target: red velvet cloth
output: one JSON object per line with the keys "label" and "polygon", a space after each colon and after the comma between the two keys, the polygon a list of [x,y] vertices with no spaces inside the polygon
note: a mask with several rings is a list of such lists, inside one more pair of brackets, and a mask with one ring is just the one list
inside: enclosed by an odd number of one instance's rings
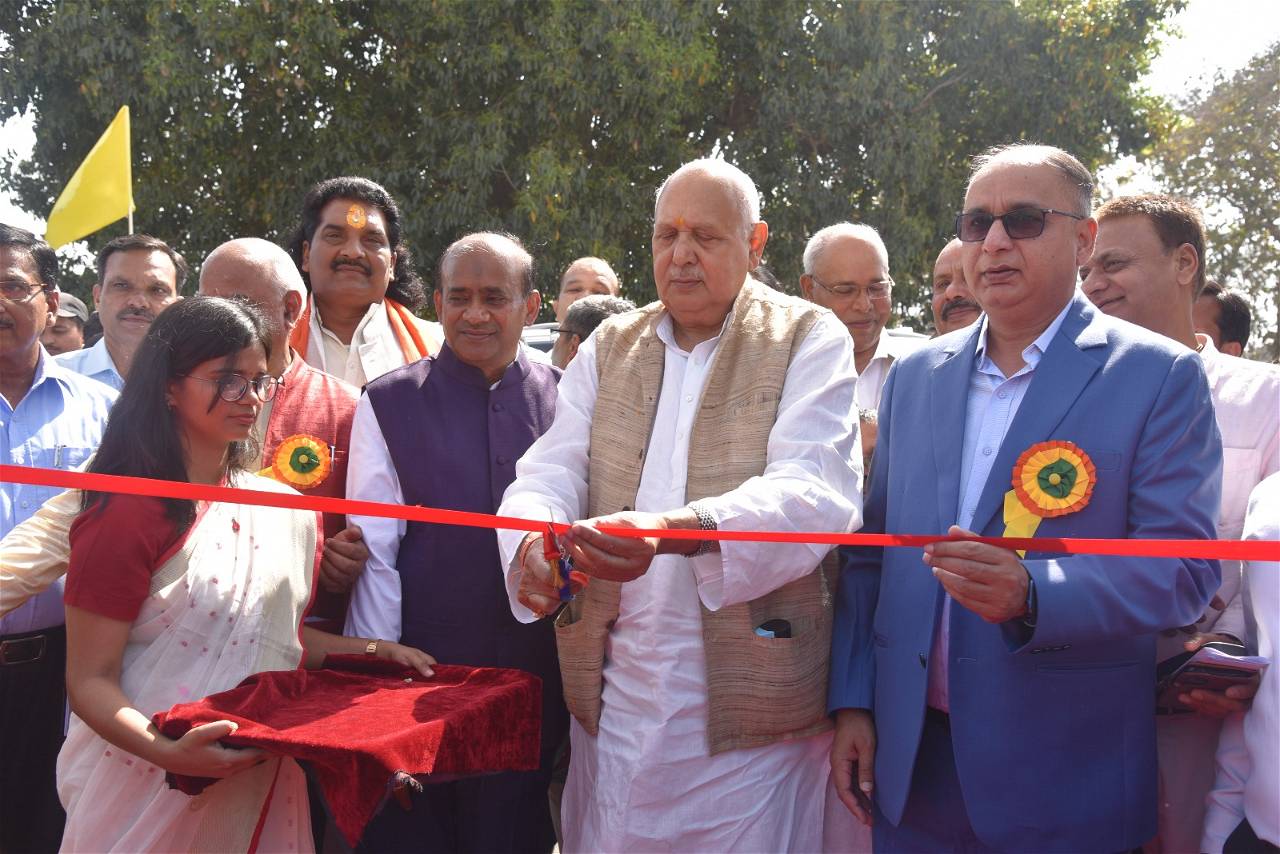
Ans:
{"label": "red velvet cloth", "polygon": [[[254,747],[310,763],[343,836],[354,846],[398,774],[429,775],[426,779],[537,769],[539,760],[542,686],[539,678],[519,670],[436,665],[431,679],[398,664],[365,656],[328,656],[323,670],[272,671],[249,677],[236,688],[156,714],[152,720],[164,735],[177,739],[194,726],[225,719],[240,724],[235,734],[221,740],[227,746]],[[187,794],[196,795],[215,780],[169,775],[169,784]]]}

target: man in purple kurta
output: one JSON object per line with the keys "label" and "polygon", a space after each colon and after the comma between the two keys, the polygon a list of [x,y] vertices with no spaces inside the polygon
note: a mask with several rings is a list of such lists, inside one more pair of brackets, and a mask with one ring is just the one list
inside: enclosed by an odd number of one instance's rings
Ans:
{"label": "man in purple kurta", "polygon": [[[483,232],[460,239],[447,250],[440,263],[435,305],[448,341],[437,355],[394,370],[368,384],[357,409],[352,432],[347,497],[493,514],[515,475],[515,463],[553,421],[559,370],[530,360],[520,346],[520,331],[537,316],[541,298],[533,288],[532,259],[515,238]],[[351,517],[363,530],[371,557],[354,590],[346,626],[348,635],[395,640],[424,649],[442,663],[520,668],[543,680],[542,765],[538,772],[507,773],[427,786],[407,812],[391,801],[367,828],[361,847],[371,851],[550,851],[555,840],[546,796],[552,760],[567,728],[554,635],[549,624],[522,624],[511,617],[495,533],[486,529],[413,523],[373,517]]]}

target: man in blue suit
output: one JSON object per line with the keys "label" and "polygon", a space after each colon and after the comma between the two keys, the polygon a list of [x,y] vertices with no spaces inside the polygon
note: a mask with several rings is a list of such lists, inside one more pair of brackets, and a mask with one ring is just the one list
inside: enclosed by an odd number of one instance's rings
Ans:
{"label": "man in blue suit", "polygon": [[[1157,631],[1196,622],[1220,584],[1217,562],[1174,558],[1134,558],[1011,551],[975,542],[950,542],[919,549],[845,549],[833,642],[829,707],[837,719],[832,779],[843,802],[874,829],[875,851],[1121,851],[1140,845],[1156,832],[1154,657]],[[864,531],[1003,535],[1006,515],[1037,497],[1062,514],[1039,520],[1036,537],[1212,538],[1220,488],[1221,446],[1203,370],[1193,353],[1161,337],[1098,313],[1075,289],[1077,270],[1090,256],[1098,225],[1089,215],[1093,177],[1073,156],[1046,146],[1016,145],[995,149],[976,160],[958,224],[965,275],[985,313],[979,324],[938,338],[896,363],[883,392]],[[1032,446],[1051,441],[1075,443],[1070,470],[1045,469],[1045,481],[1009,496],[1018,459]],[[1067,482],[1092,482],[1092,493],[1054,500]]]}

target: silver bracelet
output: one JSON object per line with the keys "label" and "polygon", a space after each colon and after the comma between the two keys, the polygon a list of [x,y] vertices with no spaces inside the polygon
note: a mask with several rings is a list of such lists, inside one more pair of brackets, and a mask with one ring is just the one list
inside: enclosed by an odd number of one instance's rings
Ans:
{"label": "silver bracelet", "polygon": [[[704,531],[717,531],[718,527],[716,520],[707,509],[697,502],[688,504],[688,509],[693,511],[698,520],[699,530]],[[717,550],[718,541],[713,539],[700,541],[698,548],[686,557],[697,557]]]}

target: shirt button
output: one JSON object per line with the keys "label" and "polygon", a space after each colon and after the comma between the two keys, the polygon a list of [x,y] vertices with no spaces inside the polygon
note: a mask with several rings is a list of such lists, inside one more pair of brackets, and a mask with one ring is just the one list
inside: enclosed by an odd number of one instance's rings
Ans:
{"label": "shirt button", "polygon": [[1000,391],[997,395],[998,398],[1002,400],[1008,398],[1008,393],[1005,391]]}
{"label": "shirt button", "polygon": [[692,403],[693,401],[693,396],[691,395],[686,395],[685,400],[686,403]]}
{"label": "shirt button", "polygon": [[990,456],[993,452],[991,448],[987,447],[988,448],[984,448],[982,452],[984,456]]}
{"label": "shirt button", "polygon": [[494,403],[492,407],[493,411],[498,412],[503,411],[504,406],[500,403]]}
{"label": "shirt button", "polygon": [[676,438],[679,440],[683,440],[685,436],[684,432],[679,432]]}
{"label": "shirt button", "polygon": [[506,465],[508,462],[508,457],[500,455],[496,458],[496,462],[500,465]]}

